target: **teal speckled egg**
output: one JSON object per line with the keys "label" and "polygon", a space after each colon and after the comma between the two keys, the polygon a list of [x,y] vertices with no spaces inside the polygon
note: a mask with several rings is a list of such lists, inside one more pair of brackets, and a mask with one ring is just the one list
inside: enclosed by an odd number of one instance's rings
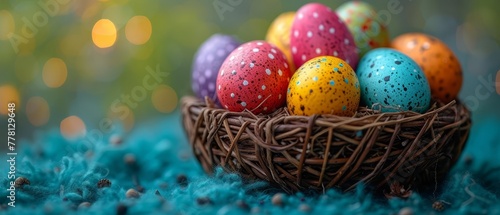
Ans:
{"label": "teal speckled egg", "polygon": [[370,50],[381,47],[389,47],[390,43],[388,29],[383,21],[379,17],[371,5],[365,2],[359,1],[350,1],[341,5],[336,11],[338,15],[346,24],[353,37],[360,56],[361,57]]}
{"label": "teal speckled egg", "polygon": [[368,52],[361,60],[356,72],[361,86],[361,100],[366,105],[374,109],[380,109],[384,112],[412,111],[422,113],[426,112],[430,105],[431,96],[429,84],[422,70],[412,59],[398,51],[387,48],[379,48]]}

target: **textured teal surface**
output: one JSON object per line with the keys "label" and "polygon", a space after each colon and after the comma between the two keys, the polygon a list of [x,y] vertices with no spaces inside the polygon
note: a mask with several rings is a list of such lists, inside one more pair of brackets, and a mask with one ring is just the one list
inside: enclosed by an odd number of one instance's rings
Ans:
{"label": "textured teal surface", "polygon": [[[87,148],[82,140],[67,142],[56,129],[36,135],[34,140],[18,142],[21,148],[17,157],[17,176],[27,177],[31,183],[16,191],[16,208],[7,207],[6,174],[2,175],[0,196],[1,214],[65,214],[69,213],[90,214],[114,214],[126,208],[126,214],[244,214],[248,213],[269,214],[365,214],[398,214],[402,208],[410,208],[416,214],[500,214],[499,186],[500,172],[500,119],[493,118],[474,124],[464,155],[443,185],[443,192],[425,196],[415,193],[406,200],[398,199],[389,200],[363,192],[361,188],[349,193],[341,193],[335,190],[329,190],[321,194],[305,193],[285,195],[281,206],[272,205],[271,196],[281,191],[269,186],[264,182],[246,183],[237,174],[229,174],[219,171],[213,176],[205,175],[193,157],[180,124],[180,117],[178,113],[163,119],[140,125],[130,134],[122,134],[124,142],[120,145],[111,144],[106,140],[90,146],[92,152],[86,152]],[[133,177],[145,190],[138,199],[126,198],[125,192],[130,188],[135,188]],[[432,203],[437,200],[443,201],[446,209],[442,212],[437,212],[432,207]],[[96,185],[101,178],[110,179],[112,186],[98,189]],[[472,158],[472,163],[466,166],[463,160],[466,155]],[[1,162],[1,172],[6,173],[8,169],[6,162]],[[87,208],[77,208],[83,202],[90,202],[91,206]],[[182,178],[178,175],[186,176],[187,184]],[[2,160],[7,159],[2,154]]]}

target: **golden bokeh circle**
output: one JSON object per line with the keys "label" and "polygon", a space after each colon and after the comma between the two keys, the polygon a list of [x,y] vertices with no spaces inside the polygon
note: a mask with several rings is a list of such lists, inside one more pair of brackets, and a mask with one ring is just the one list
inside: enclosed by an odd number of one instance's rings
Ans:
{"label": "golden bokeh circle", "polygon": [[73,139],[84,136],[86,133],[86,127],[82,119],[77,116],[72,115],[72,116],[67,117],[61,121],[60,126],[60,131],[63,136],[67,139]]}
{"label": "golden bokeh circle", "polygon": [[0,86],[0,114],[2,115],[6,115],[10,113],[7,108],[9,103],[11,102],[15,103],[16,107],[15,109],[17,113],[18,109],[19,111],[20,101],[20,96],[18,91],[14,86],[10,85],[4,85]]}
{"label": "golden bokeh circle", "polygon": [[43,80],[46,85],[51,88],[57,88],[63,85],[65,82],[67,78],[67,68],[65,63],[62,59],[58,58],[50,58],[45,64],[43,68],[42,75]]}
{"label": "golden bokeh circle", "polygon": [[48,102],[43,98],[38,96],[34,96],[36,97],[32,97],[26,102],[26,106],[25,108],[27,117],[30,123],[35,126],[40,126],[45,125],[48,121],[50,117],[50,110]]}
{"label": "golden bokeh circle", "polygon": [[113,46],[116,41],[117,37],[117,32],[116,28],[114,24],[111,20],[107,19],[101,19],[95,23],[92,30],[92,40],[95,45],[100,48],[107,48]]}
{"label": "golden bokeh circle", "polygon": [[177,106],[178,102],[178,97],[174,89],[169,86],[165,85],[158,85],[152,93],[152,103],[156,110],[163,113],[169,113],[173,111],[174,111]]}
{"label": "golden bokeh circle", "polygon": [[150,21],[147,17],[143,16],[133,16],[127,23],[125,27],[125,33],[127,40],[131,43],[136,45],[140,45],[144,44],[150,39],[152,32],[152,26]]}

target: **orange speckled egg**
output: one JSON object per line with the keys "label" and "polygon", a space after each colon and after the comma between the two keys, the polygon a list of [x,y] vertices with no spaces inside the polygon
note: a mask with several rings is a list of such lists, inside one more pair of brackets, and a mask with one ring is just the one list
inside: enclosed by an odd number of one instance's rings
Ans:
{"label": "orange speckled egg", "polygon": [[357,110],[360,100],[360,88],[358,79],[353,69],[342,59],[331,56],[321,56],[312,59],[303,64],[294,74],[291,79],[288,87],[287,96],[287,106],[290,113],[294,115],[303,115],[307,116],[315,114],[331,114],[343,116],[352,116]]}
{"label": "orange speckled egg", "polygon": [[285,55],[287,59],[288,64],[290,65],[290,69],[292,73],[295,71],[295,68],[290,47],[290,30],[295,16],[295,12],[286,12],[281,14],[273,21],[268,30],[266,36],[266,41],[273,44],[281,50]]}
{"label": "orange speckled egg", "polygon": [[413,59],[421,68],[425,74],[428,80],[433,98],[441,101],[447,103],[455,99],[461,89],[463,78],[461,66],[457,58],[447,45],[435,37],[420,33],[408,33],[396,37],[392,42],[391,46]]}

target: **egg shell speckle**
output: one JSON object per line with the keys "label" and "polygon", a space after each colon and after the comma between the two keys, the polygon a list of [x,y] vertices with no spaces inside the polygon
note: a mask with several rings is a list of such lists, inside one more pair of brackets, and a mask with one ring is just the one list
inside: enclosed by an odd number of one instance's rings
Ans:
{"label": "egg shell speckle", "polygon": [[268,30],[266,36],[266,41],[278,47],[285,55],[289,64],[292,74],[296,69],[293,62],[290,45],[290,36],[291,26],[293,22],[295,16],[295,12],[286,12],[281,14],[273,21]]}
{"label": "egg shell speckle", "polygon": [[352,36],[345,24],[330,8],[322,4],[316,3],[310,3],[301,7],[296,13],[294,21],[292,25],[290,42],[294,64],[299,67],[307,61],[315,57],[328,55],[337,57],[346,61],[351,67],[356,68],[359,59],[356,46]]}
{"label": "egg shell speckle", "polygon": [[336,11],[338,15],[346,24],[353,36],[359,52],[359,56],[361,57],[370,50],[381,47],[390,47],[390,42],[388,29],[382,19],[377,14],[372,6],[366,2],[358,1],[349,1],[338,7]]}
{"label": "egg shell speckle", "polygon": [[192,66],[191,86],[193,91],[198,98],[203,99],[207,96],[211,99],[217,102],[216,93],[216,84],[217,74],[223,62],[230,53],[241,44],[238,40],[231,36],[219,34],[214,34],[202,44],[195,54]]}
{"label": "egg shell speckle", "polygon": [[273,112],[278,108],[284,106],[287,87],[291,76],[291,72],[285,56],[276,46],[264,41],[251,41],[240,46],[231,53],[224,62],[220,69],[217,79],[217,95],[223,107],[231,111],[239,112],[244,110],[248,110],[255,114],[265,114]]}
{"label": "egg shell speckle", "polygon": [[383,112],[396,112],[408,110],[421,113],[426,112],[429,107],[431,98],[430,88],[426,78],[420,67],[409,57],[395,50],[386,48],[379,48],[368,52],[360,61],[358,68],[356,72],[361,86],[361,101],[370,108],[379,109]]}
{"label": "egg shell speckle", "polygon": [[429,82],[431,89],[432,96],[446,103],[451,101],[457,97],[462,85],[463,79],[461,66],[457,58],[452,51],[448,48],[446,44],[434,37],[420,33],[409,33],[407,34],[401,35],[393,40],[391,46],[401,52],[407,55],[411,58],[421,67]]}
{"label": "egg shell speckle", "polygon": [[357,110],[360,100],[360,84],[353,69],[344,61],[338,58],[330,56],[322,56],[311,59],[301,66],[295,73],[290,81],[287,94],[287,106],[290,113],[296,115],[331,114],[345,116],[352,116]]}

